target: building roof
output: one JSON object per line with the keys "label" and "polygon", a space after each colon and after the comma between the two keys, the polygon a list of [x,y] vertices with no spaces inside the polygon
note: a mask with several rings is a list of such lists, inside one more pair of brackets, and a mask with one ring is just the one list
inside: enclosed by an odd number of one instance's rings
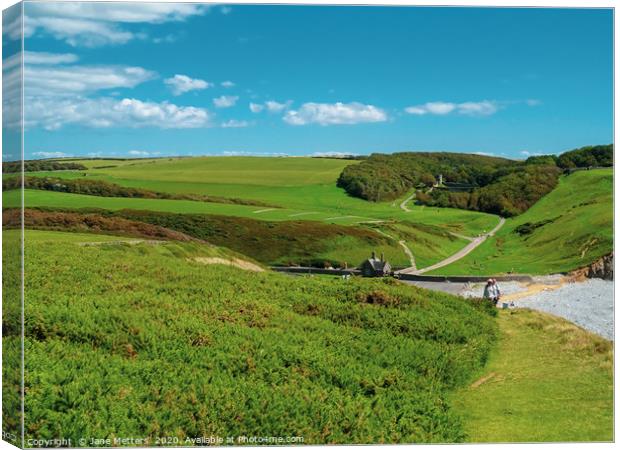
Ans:
{"label": "building roof", "polygon": [[381,260],[376,258],[370,258],[365,261],[365,262],[369,264],[375,271],[383,271],[386,269],[386,265],[389,269],[389,263],[386,261]]}

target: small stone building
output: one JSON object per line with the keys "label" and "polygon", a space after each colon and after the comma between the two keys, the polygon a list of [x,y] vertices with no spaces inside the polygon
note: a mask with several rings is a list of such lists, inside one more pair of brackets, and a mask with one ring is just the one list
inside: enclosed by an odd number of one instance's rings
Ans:
{"label": "small stone building", "polygon": [[389,262],[385,260],[383,252],[380,259],[375,258],[377,253],[373,252],[371,257],[363,262],[360,268],[363,276],[368,277],[381,277],[390,275],[392,271],[392,268]]}

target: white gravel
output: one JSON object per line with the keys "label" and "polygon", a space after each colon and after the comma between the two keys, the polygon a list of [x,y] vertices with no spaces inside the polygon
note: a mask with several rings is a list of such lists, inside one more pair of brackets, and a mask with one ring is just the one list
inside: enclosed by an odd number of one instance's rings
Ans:
{"label": "white gravel", "polygon": [[[545,312],[564,318],[576,324],[609,340],[614,340],[614,282],[598,279],[591,279],[583,282],[571,282],[555,289],[544,290],[531,295],[513,300],[510,307],[521,308],[528,308]],[[408,282],[420,287],[447,292],[465,297],[481,297],[483,292],[485,283],[455,283],[433,282]],[[528,290],[528,284],[517,282],[500,282],[500,287],[504,296]],[[562,276],[558,275],[552,275],[543,277],[536,277],[533,283],[555,285],[560,283]]]}
{"label": "white gravel", "polygon": [[569,283],[557,289],[549,291],[544,291],[530,297],[525,297],[514,301],[515,307],[521,307],[539,310],[562,317],[609,340],[614,340],[614,289],[613,282],[599,279],[591,279],[587,281],[576,283]]}

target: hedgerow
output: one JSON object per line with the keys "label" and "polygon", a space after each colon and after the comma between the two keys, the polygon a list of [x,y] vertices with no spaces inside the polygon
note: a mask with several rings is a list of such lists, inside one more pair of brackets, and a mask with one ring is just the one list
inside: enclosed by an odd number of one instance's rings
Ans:
{"label": "hedgerow", "polygon": [[[63,178],[26,176],[23,180],[23,188],[89,195],[95,196],[156,199],[188,200],[229,204],[239,204],[259,206],[273,206],[261,201],[194,194],[177,194],[153,191],[141,188],[127,187],[101,180],[96,180],[84,178],[68,179]],[[3,191],[18,189],[22,189],[22,177],[8,177],[3,180]]]}
{"label": "hedgerow", "polygon": [[44,160],[32,160],[23,162],[23,167],[21,161],[7,162],[2,162],[2,169],[3,173],[18,173],[23,171],[26,172],[49,171],[64,170],[87,170],[87,167],[81,164],[72,162],[63,162]]}

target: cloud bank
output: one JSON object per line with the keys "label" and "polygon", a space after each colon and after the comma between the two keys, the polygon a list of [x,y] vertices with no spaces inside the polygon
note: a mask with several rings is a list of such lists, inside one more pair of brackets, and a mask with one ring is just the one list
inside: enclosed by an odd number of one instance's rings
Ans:
{"label": "cloud bank", "polygon": [[348,125],[362,123],[383,122],[388,119],[387,113],[383,110],[373,105],[367,105],[356,102],[346,104],[338,102],[333,104],[321,103],[305,103],[297,110],[287,111],[283,119],[287,124],[298,126],[312,124],[318,124],[322,126],[335,125]]}
{"label": "cloud bank", "polygon": [[195,90],[201,90],[206,89],[213,86],[213,84],[201,79],[193,79],[186,75],[178,74],[174,75],[174,77],[168,78],[163,81],[172,91],[173,95],[178,96],[187,92]]}
{"label": "cloud bank", "polygon": [[429,102],[421,105],[411,106],[404,109],[406,113],[416,115],[447,115],[453,113],[471,116],[486,116],[494,114],[498,111],[499,105],[494,101],[484,100],[477,102],[468,102],[458,103],[437,101],[435,102]]}

